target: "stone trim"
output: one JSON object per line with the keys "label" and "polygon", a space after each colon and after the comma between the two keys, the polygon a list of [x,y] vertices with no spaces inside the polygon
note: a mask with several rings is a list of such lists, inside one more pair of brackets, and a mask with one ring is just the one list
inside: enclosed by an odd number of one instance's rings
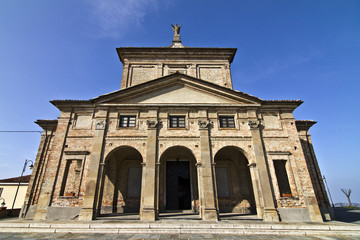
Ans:
{"label": "stone trim", "polygon": [[292,155],[292,153],[288,151],[268,151],[267,153],[270,155]]}
{"label": "stone trim", "polygon": [[88,155],[91,153],[88,151],[65,151],[63,152],[67,155]]}

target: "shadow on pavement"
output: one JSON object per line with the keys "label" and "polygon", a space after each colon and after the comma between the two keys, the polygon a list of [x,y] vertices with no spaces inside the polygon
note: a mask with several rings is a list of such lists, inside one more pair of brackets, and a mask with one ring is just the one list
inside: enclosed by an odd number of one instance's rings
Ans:
{"label": "shadow on pavement", "polygon": [[341,207],[339,208],[333,208],[335,216],[335,218],[337,221],[360,224],[360,209],[345,208],[341,208]]}

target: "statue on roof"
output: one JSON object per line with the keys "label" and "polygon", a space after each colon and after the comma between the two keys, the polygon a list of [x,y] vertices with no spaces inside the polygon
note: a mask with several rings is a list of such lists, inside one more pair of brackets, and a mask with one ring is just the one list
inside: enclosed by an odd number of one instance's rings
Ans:
{"label": "statue on roof", "polygon": [[175,24],[175,26],[172,24],[171,24],[173,28],[174,36],[179,36],[180,32],[180,29],[182,25],[178,26],[180,25]]}

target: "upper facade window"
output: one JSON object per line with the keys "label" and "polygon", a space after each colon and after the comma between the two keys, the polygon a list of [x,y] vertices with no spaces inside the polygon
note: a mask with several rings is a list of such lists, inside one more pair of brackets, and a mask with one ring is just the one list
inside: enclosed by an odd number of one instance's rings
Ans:
{"label": "upper facade window", "polygon": [[170,116],[170,128],[185,128],[185,116]]}
{"label": "upper facade window", "polygon": [[220,128],[235,128],[235,124],[234,117],[232,116],[220,116],[219,118]]}
{"label": "upper facade window", "polygon": [[135,127],[136,125],[136,116],[120,116],[120,122],[119,126],[122,127]]}

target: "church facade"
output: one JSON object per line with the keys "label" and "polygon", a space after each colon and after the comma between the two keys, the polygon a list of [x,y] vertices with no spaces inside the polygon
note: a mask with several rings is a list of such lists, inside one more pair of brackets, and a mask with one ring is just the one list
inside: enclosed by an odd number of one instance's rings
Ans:
{"label": "church facade", "polygon": [[24,205],[20,217],[33,220],[67,219],[92,220],[105,215],[138,214],[141,221],[155,221],[165,212],[191,212],[203,220],[219,220],[223,214],[252,215],[269,222],[288,221],[319,222],[330,220],[332,214],[308,130],[316,122],[305,120],[294,120],[293,111],[303,102],[299,100],[264,100],[233,89],[230,67],[236,52],[235,48],[192,48],[183,46],[179,34],[180,26],[175,25],[173,42],[170,47],[148,48],[118,48],[117,52],[123,65],[123,72],[120,90],[88,100],[52,100],[52,104],[61,111],[57,120],[36,120],[37,124],[44,129]]}

